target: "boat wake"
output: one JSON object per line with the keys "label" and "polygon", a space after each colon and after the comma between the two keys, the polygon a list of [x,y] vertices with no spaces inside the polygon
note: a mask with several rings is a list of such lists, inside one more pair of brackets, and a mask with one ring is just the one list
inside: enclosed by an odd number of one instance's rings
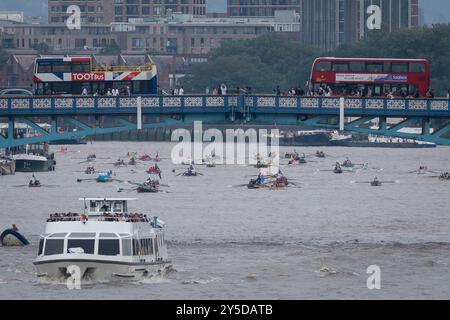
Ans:
{"label": "boat wake", "polygon": [[158,276],[144,277],[138,281],[136,282],[139,284],[156,284],[173,283],[173,280],[167,278],[166,276],[162,275],[156,275]]}
{"label": "boat wake", "polygon": [[204,279],[186,279],[181,281],[181,284],[185,285],[194,284],[198,284],[205,285],[214,282],[219,281],[222,279],[220,278],[214,277],[216,278]]}

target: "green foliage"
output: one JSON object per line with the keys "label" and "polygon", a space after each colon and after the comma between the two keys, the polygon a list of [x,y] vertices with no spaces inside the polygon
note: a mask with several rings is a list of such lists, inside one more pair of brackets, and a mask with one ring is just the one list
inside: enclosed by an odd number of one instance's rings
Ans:
{"label": "green foliage", "polygon": [[332,52],[325,53],[318,50],[306,47],[279,34],[268,34],[252,40],[237,40],[223,42],[221,47],[212,51],[208,63],[193,65],[190,70],[189,75],[183,80],[183,84],[189,93],[197,92],[203,93],[206,87],[217,86],[223,82],[231,89],[240,86],[251,86],[254,92],[272,93],[274,88],[278,85],[284,90],[298,86],[305,87],[305,82],[309,79],[312,63],[316,57],[323,56],[350,57],[423,58],[428,59],[431,64],[432,87],[438,95],[443,96],[450,88],[450,25],[441,25],[429,27],[399,30],[390,34],[384,30],[374,31],[369,34],[367,39],[354,44],[341,46]]}
{"label": "green foliage", "polygon": [[118,55],[121,53],[121,49],[119,45],[113,40],[108,46],[102,49],[101,54],[110,55]]}
{"label": "green foliage", "polygon": [[307,48],[281,35],[271,34],[252,40],[224,41],[220,48],[213,50],[208,63],[194,65],[191,70],[191,75],[183,79],[183,86],[190,92],[204,93],[206,87],[218,86],[224,82],[230,90],[240,87],[251,86],[253,92],[273,92],[277,85],[285,89],[295,86],[303,86],[308,78],[312,62],[316,54],[315,49]]}
{"label": "green foliage", "polygon": [[8,52],[1,48],[0,49],[0,65],[4,65],[7,61],[10,55]]}
{"label": "green foliage", "polygon": [[50,49],[48,45],[46,43],[42,42],[33,47],[38,53],[39,54],[44,55],[49,53]]}

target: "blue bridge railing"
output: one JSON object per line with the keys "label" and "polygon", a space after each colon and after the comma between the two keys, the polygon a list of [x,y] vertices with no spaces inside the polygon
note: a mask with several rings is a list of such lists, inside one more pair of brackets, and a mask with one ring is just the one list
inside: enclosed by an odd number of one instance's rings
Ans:
{"label": "blue bridge railing", "polygon": [[[167,113],[205,113],[241,112],[260,113],[301,114],[339,114],[340,97],[308,97],[274,96],[257,95],[253,96],[220,96],[190,95],[188,96],[141,96],[142,114]],[[135,114],[138,103],[138,97],[91,97],[87,96],[67,97],[56,96],[52,97],[37,97],[27,98],[14,97],[10,98],[0,98],[0,116],[29,115],[88,114]],[[450,100],[444,99],[396,99],[347,97],[344,101],[346,115],[412,116],[450,117]]]}

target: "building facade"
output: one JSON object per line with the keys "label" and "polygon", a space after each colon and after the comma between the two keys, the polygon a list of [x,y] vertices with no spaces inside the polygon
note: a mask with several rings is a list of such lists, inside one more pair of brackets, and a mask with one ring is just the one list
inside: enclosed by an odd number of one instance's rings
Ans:
{"label": "building facade", "polygon": [[285,11],[270,18],[252,18],[248,19],[236,18],[194,18],[188,15],[173,15],[171,19],[165,18],[149,20],[136,20],[125,23],[113,23],[113,31],[118,35],[120,47],[133,52],[146,52],[150,51],[168,54],[207,55],[211,50],[219,47],[223,41],[232,40],[252,39],[271,32],[280,32],[291,34],[293,38],[300,39],[300,27],[299,16],[293,11]]}
{"label": "building facade", "polygon": [[114,21],[114,2],[118,0],[48,0],[48,22],[51,24],[60,24],[65,23],[70,14],[67,13],[67,10],[70,6],[75,5],[79,6],[81,13],[81,21],[82,25],[91,24],[107,24]]}
{"label": "building facade", "polygon": [[190,14],[197,17],[202,16],[206,16],[206,0],[114,0],[114,22],[126,22],[130,19],[153,17],[167,16],[173,13],[178,12],[176,13]]}
{"label": "building facade", "polygon": [[1,27],[2,32],[0,36],[1,45],[15,53],[34,50],[41,51],[43,47],[52,53],[69,53],[74,51],[97,52],[115,43],[120,46],[123,52],[145,53],[149,52],[156,53],[182,55],[207,55],[211,50],[220,46],[223,41],[229,40],[252,39],[271,32],[281,32],[289,35],[294,39],[300,39],[300,26],[299,15],[292,11],[281,11],[276,13],[275,17],[261,18],[217,18],[197,17],[187,14],[173,14],[169,17],[150,18],[146,19],[142,18],[131,19],[127,22],[117,22],[110,24],[103,24],[87,25],[78,30],[69,30],[65,24],[20,24],[11,22]]}
{"label": "building facade", "polygon": [[275,15],[275,11],[286,10],[293,10],[300,14],[300,6],[301,0],[227,0],[227,13],[229,17],[270,17]]}
{"label": "building facade", "polygon": [[179,12],[196,16],[206,16],[206,0],[48,0],[48,20],[50,24],[58,24],[63,23],[68,19],[67,9],[72,5],[76,5],[80,7],[82,24],[106,24],[114,22],[126,22],[130,19],[162,16],[169,15],[173,12]]}
{"label": "building facade", "polygon": [[[369,16],[367,9],[369,6],[374,5],[378,6],[381,10],[382,22],[382,28],[390,32],[403,28],[410,28],[420,26],[419,19],[420,14],[419,7],[419,0],[360,0],[359,3],[361,18],[361,20],[366,21]],[[363,38],[367,30],[367,26],[361,25],[361,35]]]}
{"label": "building facade", "polygon": [[303,43],[319,48],[326,51],[335,49],[339,45],[347,43],[352,43],[367,37],[369,30],[367,21],[375,12],[369,7],[375,4],[380,10],[380,28],[391,32],[403,28],[411,28],[419,26],[419,0],[302,0],[301,6],[302,10],[302,39]]}
{"label": "building facade", "polygon": [[1,42],[2,47],[6,49],[11,49],[15,52],[34,50],[44,45],[49,51],[67,53],[78,50],[93,50],[96,48],[103,48],[108,46],[117,40],[116,35],[111,33],[111,25],[91,25],[83,27],[81,30],[69,30],[65,24],[54,25],[50,24],[43,25],[43,24],[34,25],[22,24],[13,24],[11,25],[2,27]]}

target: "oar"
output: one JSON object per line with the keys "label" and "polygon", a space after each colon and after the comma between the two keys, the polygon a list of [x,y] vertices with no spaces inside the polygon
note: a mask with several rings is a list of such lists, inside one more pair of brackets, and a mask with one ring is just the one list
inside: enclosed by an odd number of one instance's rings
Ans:
{"label": "oar", "polygon": [[230,186],[236,188],[240,187],[244,187],[248,186],[248,183],[245,184],[235,185]]}
{"label": "oar", "polygon": [[78,181],[79,183],[85,181],[95,181],[98,179],[94,178],[96,179],[77,179],[77,183]]}
{"label": "oar", "polygon": [[119,188],[117,192],[121,193],[122,192],[126,191],[131,192],[131,191],[135,191],[138,189],[131,189]]}

